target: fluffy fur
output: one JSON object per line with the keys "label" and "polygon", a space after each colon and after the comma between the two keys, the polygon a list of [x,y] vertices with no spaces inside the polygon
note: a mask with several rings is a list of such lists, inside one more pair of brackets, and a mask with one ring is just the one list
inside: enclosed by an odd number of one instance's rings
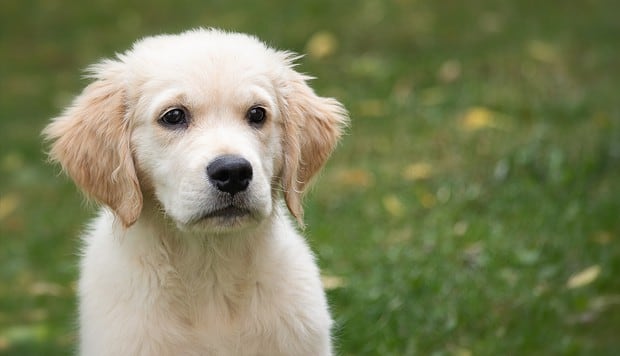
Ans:
{"label": "fluffy fur", "polygon": [[[303,215],[301,197],[309,182],[323,165],[336,144],[348,119],[343,106],[334,99],[320,97],[305,83],[309,79],[293,70],[295,55],[270,48],[252,36],[201,29],[178,34],[143,38],[126,52],[89,68],[93,81],[59,117],[53,119],[43,134],[51,143],[50,155],[88,196],[102,204],[103,208],[85,234],[79,286],[80,354],[89,355],[331,355],[330,327],[332,323],[313,255],[287,215],[287,209],[301,224]],[[207,176],[206,167],[220,156],[233,154],[250,162],[254,174],[246,190],[233,195],[218,190]],[[162,122],[162,114],[176,108],[185,111],[188,124],[171,127]],[[259,106],[266,111],[266,120],[259,126],[248,122],[248,109]],[[243,214],[208,215],[229,207],[243,210]]]}

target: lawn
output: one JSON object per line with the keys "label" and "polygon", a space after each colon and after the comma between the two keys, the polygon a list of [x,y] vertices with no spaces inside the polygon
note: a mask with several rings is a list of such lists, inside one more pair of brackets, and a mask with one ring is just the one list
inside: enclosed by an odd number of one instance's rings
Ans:
{"label": "lawn", "polygon": [[353,124],[306,201],[306,234],[319,259],[337,326],[334,339],[340,355],[617,355],[620,350],[620,83],[620,2],[611,0],[570,2],[519,0],[434,1],[430,0],[296,1],[235,2],[215,1],[26,1],[3,2],[0,21],[0,355],[66,355],[75,348],[75,287],[79,242],[77,236],[94,211],[56,167],[46,164],[40,129],[85,86],[81,70],[96,60],[126,49],[135,39],[148,34],[175,32],[198,26],[213,26],[255,34],[274,46],[307,54],[299,68],[318,78],[312,83],[320,94],[339,98],[349,109]]}

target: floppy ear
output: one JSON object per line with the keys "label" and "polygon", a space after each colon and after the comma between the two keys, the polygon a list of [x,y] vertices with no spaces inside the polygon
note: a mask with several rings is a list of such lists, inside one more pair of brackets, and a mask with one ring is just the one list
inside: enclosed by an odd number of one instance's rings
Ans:
{"label": "floppy ear", "polygon": [[142,197],[132,157],[130,145],[130,136],[124,100],[124,93],[120,80],[119,69],[122,63],[114,61],[106,61],[92,68],[96,80],[85,88],[82,92],[65,111],[44,129],[43,133],[46,139],[53,142],[49,154],[51,160],[60,163],[65,171],[87,195],[108,206],[114,211],[125,227],[132,225],[139,217],[142,207]]}
{"label": "floppy ear", "polygon": [[284,149],[284,165],[282,178],[285,200],[290,211],[300,224],[303,224],[303,208],[301,202],[303,193],[311,179],[320,169],[329,157],[348,122],[348,115],[343,105],[334,99],[318,97],[306,82],[310,78],[289,69],[289,77],[284,85]]}

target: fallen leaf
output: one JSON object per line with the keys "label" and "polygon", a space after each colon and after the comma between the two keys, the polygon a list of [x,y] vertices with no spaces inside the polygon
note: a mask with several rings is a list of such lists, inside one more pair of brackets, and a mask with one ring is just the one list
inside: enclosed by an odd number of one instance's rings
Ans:
{"label": "fallen leaf", "polygon": [[422,180],[427,179],[431,177],[433,173],[433,168],[431,164],[424,162],[418,162],[409,165],[404,168],[402,172],[402,177],[406,180],[411,181]]}
{"label": "fallen leaf", "polygon": [[0,220],[3,220],[15,211],[19,205],[19,197],[15,194],[7,194],[7,195],[0,197]]}
{"label": "fallen leaf", "polygon": [[457,236],[463,236],[467,231],[469,227],[468,223],[465,221],[459,221],[455,223],[453,227],[453,233]]}
{"label": "fallen leaf", "polygon": [[461,74],[461,63],[457,60],[451,59],[453,60],[448,60],[443,63],[442,64],[439,69],[438,74],[439,79],[444,82],[447,83],[453,82],[459,78]]}
{"label": "fallen leaf", "polygon": [[482,107],[471,107],[463,116],[461,122],[463,128],[468,131],[475,131],[486,128],[493,127],[497,127],[496,119],[496,115],[490,110],[486,108]]}
{"label": "fallen leaf", "polygon": [[423,207],[428,209],[431,208],[436,205],[437,200],[435,196],[429,192],[422,192],[418,197],[420,202]]}
{"label": "fallen leaf", "polygon": [[38,281],[34,283],[29,287],[29,293],[35,296],[58,296],[62,294],[63,288],[61,285],[49,282],[43,281]]}
{"label": "fallen leaf", "polygon": [[331,290],[343,287],[346,285],[345,281],[342,277],[330,275],[323,275],[322,274],[321,279],[324,289],[329,290]]}
{"label": "fallen leaf", "polygon": [[566,284],[568,289],[573,289],[582,287],[587,285],[591,283],[597,279],[601,271],[601,267],[597,265],[593,265],[575,274],[569,278]]}
{"label": "fallen leaf", "polygon": [[327,57],[333,54],[336,50],[338,46],[338,42],[335,36],[329,32],[325,31],[321,31],[314,34],[309,40],[306,46],[306,51],[311,58],[318,59],[322,59]]}
{"label": "fallen leaf", "polygon": [[372,186],[374,183],[374,178],[372,174],[368,171],[361,169],[350,169],[348,170],[344,170],[337,173],[336,179],[340,184],[349,186],[365,188]]}
{"label": "fallen leaf", "polygon": [[397,196],[393,195],[388,195],[383,198],[383,203],[384,207],[389,214],[395,217],[402,217],[405,212],[405,206]]}

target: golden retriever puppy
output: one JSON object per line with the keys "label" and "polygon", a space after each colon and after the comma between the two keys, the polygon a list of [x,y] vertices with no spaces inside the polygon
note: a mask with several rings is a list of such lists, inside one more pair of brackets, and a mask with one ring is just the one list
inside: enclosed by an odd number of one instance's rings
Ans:
{"label": "golden retriever puppy", "polygon": [[301,224],[302,216],[301,195],[333,150],[348,119],[344,107],[336,100],[317,96],[306,82],[309,78],[294,71],[295,54],[275,50],[251,36],[210,29],[197,29],[177,35],[162,35],[143,39],[114,59],[104,60],[89,68],[93,81],[43,132],[51,144],[50,155],[87,195],[104,206],[85,233],[79,285],[80,354],[92,355],[331,355],[330,327],[332,323],[315,260],[304,239],[297,232],[287,210]]}

